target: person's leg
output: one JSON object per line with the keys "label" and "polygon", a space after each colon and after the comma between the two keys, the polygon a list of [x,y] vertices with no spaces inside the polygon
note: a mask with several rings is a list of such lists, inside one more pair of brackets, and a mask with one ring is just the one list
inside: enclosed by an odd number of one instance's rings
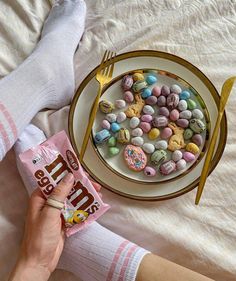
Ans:
{"label": "person's leg", "polygon": [[43,27],[41,39],[32,54],[15,70],[0,81],[0,159],[1,161],[6,153],[12,146],[25,127],[38,112],[44,108],[59,108],[69,103],[74,93],[74,78],[73,57],[84,30],[86,8],[84,0],[63,0],[54,5]]}

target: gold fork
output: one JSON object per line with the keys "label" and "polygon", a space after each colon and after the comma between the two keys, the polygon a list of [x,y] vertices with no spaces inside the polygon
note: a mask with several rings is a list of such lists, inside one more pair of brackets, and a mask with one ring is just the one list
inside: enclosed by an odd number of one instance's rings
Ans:
{"label": "gold fork", "polygon": [[209,146],[209,147],[204,164],[202,171],[195,201],[195,203],[197,206],[199,202],[201,197],[208,174],[209,168],[213,154],[215,147],[222,117],[224,112],[227,101],[233,87],[235,80],[236,82],[236,77],[232,77],[228,79],[227,79],[223,85],[222,87],[220,101],[220,105],[219,107],[217,119],[213,133]]}
{"label": "gold fork", "polygon": [[102,90],[105,85],[111,81],[113,73],[114,68],[114,64],[113,59],[116,55],[116,53],[109,51],[105,51],[103,58],[99,67],[96,75],[96,79],[99,83],[99,89],[91,111],[89,121],[84,138],[79,158],[80,161],[82,161],[85,153],[89,138],[96,115],[99,104],[99,101],[101,96]]}

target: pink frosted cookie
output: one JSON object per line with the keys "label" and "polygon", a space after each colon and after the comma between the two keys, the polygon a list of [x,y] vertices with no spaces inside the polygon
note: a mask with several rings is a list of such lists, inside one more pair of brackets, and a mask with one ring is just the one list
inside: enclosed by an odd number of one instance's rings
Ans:
{"label": "pink frosted cookie", "polygon": [[127,145],[124,150],[124,159],[129,169],[138,172],[144,169],[147,163],[147,159],[146,155],[140,147],[138,147],[131,145]]}

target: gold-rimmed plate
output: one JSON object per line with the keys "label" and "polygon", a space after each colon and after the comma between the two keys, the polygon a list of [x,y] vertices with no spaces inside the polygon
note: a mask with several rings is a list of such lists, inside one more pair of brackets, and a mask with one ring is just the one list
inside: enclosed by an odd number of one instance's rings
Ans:
{"label": "gold-rimmed plate", "polygon": [[[117,193],[130,198],[145,200],[160,200],[173,198],[193,189],[198,184],[201,171],[203,165],[204,157],[198,161],[197,165],[182,177],[175,178],[167,184],[165,182],[144,184],[145,182],[132,181],[115,173],[101,159],[93,146],[91,139],[90,140],[82,164],[89,173],[99,182],[105,187]],[[159,69],[173,74],[185,81],[199,93],[203,100],[209,113],[209,118],[211,121],[211,126],[214,126],[217,116],[219,100],[219,94],[213,85],[209,80],[201,71],[191,64],[183,59],[168,53],[153,51],[135,51],[119,55],[115,59],[115,68],[113,76],[115,78],[124,73],[137,69]],[[91,108],[96,95],[98,86],[95,77],[97,69],[96,67],[85,79],[81,84],[72,102],[69,117],[69,132],[72,143],[77,154],[79,155]],[[221,125],[220,133],[216,147],[214,157],[212,161],[211,172],[219,161],[225,146],[227,134],[227,125],[225,113]]]}

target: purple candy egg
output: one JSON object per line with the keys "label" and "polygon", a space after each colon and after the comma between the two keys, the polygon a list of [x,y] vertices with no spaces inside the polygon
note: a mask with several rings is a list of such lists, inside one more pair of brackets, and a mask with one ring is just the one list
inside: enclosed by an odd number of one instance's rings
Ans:
{"label": "purple candy egg", "polygon": [[171,109],[173,109],[177,107],[179,102],[179,96],[177,94],[171,93],[171,94],[167,96],[167,102],[166,100],[167,106]]}
{"label": "purple candy egg", "polygon": [[168,96],[170,93],[170,88],[168,86],[164,85],[163,85],[161,89],[161,95],[166,96]]}
{"label": "purple candy egg", "polygon": [[141,119],[142,121],[150,123],[153,119],[153,117],[151,115],[147,114],[143,115],[142,114]]}
{"label": "purple candy egg", "polygon": [[159,114],[164,116],[169,117],[169,113],[170,115],[168,108],[166,107],[160,107],[159,110]]}
{"label": "purple candy egg", "polygon": [[124,100],[129,103],[133,102],[134,98],[134,96],[132,92],[130,91],[125,91],[124,94]]}
{"label": "purple candy egg", "polygon": [[178,119],[176,122],[177,125],[183,128],[187,128],[189,124],[189,121],[186,119]]}
{"label": "purple candy egg", "polygon": [[192,141],[198,146],[201,146],[203,143],[203,139],[201,135],[200,134],[196,134],[192,137]]}
{"label": "purple candy egg", "polygon": [[167,105],[166,104],[166,98],[163,96],[159,96],[161,97],[158,97],[157,101],[157,105],[160,107]]}
{"label": "purple candy egg", "polygon": [[160,87],[156,86],[154,87],[153,87],[152,91],[152,95],[158,97],[161,95],[161,91]]}
{"label": "purple candy egg", "polygon": [[183,154],[183,159],[187,162],[191,162],[195,160],[195,155],[189,152],[185,151]]}
{"label": "purple candy egg", "polygon": [[155,105],[157,102],[157,97],[155,96],[150,96],[145,100],[146,104],[151,105]]}
{"label": "purple candy egg", "polygon": [[144,174],[147,176],[152,177],[156,175],[156,170],[153,168],[149,166],[146,166],[144,170]]}
{"label": "purple candy egg", "polygon": [[160,135],[162,139],[166,139],[170,138],[170,137],[172,134],[172,130],[168,127],[167,127],[163,129]]}
{"label": "purple candy egg", "polygon": [[140,128],[144,131],[142,132],[148,133],[151,129],[151,124],[147,122],[141,122],[140,124]]}
{"label": "purple candy egg", "polygon": [[165,163],[161,164],[160,169],[161,174],[166,175],[167,175],[175,171],[176,169],[176,163],[172,160],[168,160],[170,161],[164,162]]}
{"label": "purple candy egg", "polygon": [[152,123],[153,127],[159,128],[164,127],[166,127],[168,123],[168,119],[164,116],[156,116],[158,117],[154,117],[154,120],[153,118]]}
{"label": "purple candy egg", "polygon": [[104,129],[110,130],[111,125],[110,124],[108,120],[103,120],[101,124],[101,127]]}
{"label": "purple candy egg", "polygon": [[179,111],[177,109],[173,109],[170,113],[170,119],[173,121],[175,121],[179,119]]}
{"label": "purple candy egg", "polygon": [[123,90],[126,90],[124,91],[131,89],[131,88],[133,84],[133,80],[132,76],[128,75],[125,75],[122,80],[121,87],[122,85]]}

